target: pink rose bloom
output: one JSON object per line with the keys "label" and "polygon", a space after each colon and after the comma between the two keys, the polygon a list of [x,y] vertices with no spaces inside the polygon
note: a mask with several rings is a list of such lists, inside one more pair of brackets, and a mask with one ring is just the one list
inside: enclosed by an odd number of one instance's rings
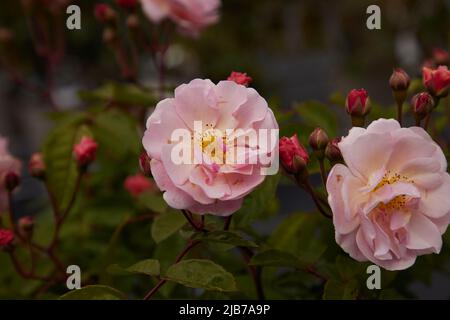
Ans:
{"label": "pink rose bloom", "polygon": [[370,261],[388,270],[403,270],[413,265],[417,256],[430,253],[439,253],[442,245],[441,235],[445,232],[450,221],[450,175],[446,172],[447,166],[446,158],[440,148],[421,127],[401,128],[396,120],[380,119],[372,123],[367,129],[356,127],[351,129],[348,136],[343,138],[339,144],[339,148],[347,165],[338,164],[333,167],[327,181],[328,200],[333,212],[336,241],[351,257],[359,261]]}
{"label": "pink rose bloom", "polygon": [[193,36],[196,36],[206,27],[217,22],[219,18],[218,11],[220,4],[220,0],[141,0],[143,11],[146,16],[155,23],[158,23],[167,18],[170,19],[180,27],[184,31]]}
{"label": "pink rose bloom", "polygon": [[7,210],[7,192],[4,185],[4,180],[7,173],[11,171],[20,176],[21,163],[18,159],[14,158],[8,151],[8,140],[0,136],[0,214],[6,210]]}
{"label": "pink rose bloom", "polygon": [[139,174],[128,176],[124,182],[124,186],[127,191],[133,196],[136,197],[140,195],[144,192],[152,189],[153,188],[153,184],[152,183],[148,178],[143,175],[138,173]]}
{"label": "pink rose bloom", "polygon": [[[239,85],[232,81],[221,81],[216,85],[209,80],[195,79],[189,83],[181,85],[175,89],[175,96],[161,101],[147,121],[147,129],[143,138],[143,145],[151,160],[151,171],[157,185],[164,193],[163,197],[170,206],[177,209],[185,209],[198,214],[211,214],[225,216],[232,214],[240,208],[244,197],[264,180],[263,168],[270,167],[273,161],[260,161],[262,157],[276,154],[278,143],[278,126],[273,113],[265,101],[254,89]],[[188,136],[180,142],[189,150],[193,150],[194,161],[189,161],[176,164],[172,159],[172,150],[179,147],[180,143],[172,141],[172,132],[177,129],[184,129]],[[262,132],[264,128],[269,132],[276,132],[276,138],[269,135],[264,147],[260,138],[255,145],[237,137],[247,136],[248,132]],[[194,128],[194,121],[201,121],[200,131]],[[212,153],[209,147],[220,144],[220,149],[214,148]],[[246,161],[229,161],[240,158]]]}

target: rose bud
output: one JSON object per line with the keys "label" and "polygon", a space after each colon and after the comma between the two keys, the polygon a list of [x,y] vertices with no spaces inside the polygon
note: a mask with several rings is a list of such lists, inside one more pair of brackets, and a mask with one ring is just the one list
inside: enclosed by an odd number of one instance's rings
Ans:
{"label": "rose bud", "polygon": [[27,239],[30,239],[32,235],[34,226],[34,219],[30,216],[23,216],[25,217],[21,217],[18,221],[18,228],[21,235]]}
{"label": "rose bud", "polygon": [[8,171],[4,176],[4,185],[5,189],[9,191],[13,191],[19,184],[20,182],[20,178],[18,174],[16,172],[12,171]]}
{"label": "rose bud", "polygon": [[296,133],[291,137],[282,137],[279,141],[279,152],[281,163],[283,167],[287,172],[292,174],[296,174],[306,169],[306,166],[309,161],[309,157],[307,152],[305,149],[300,143]]}
{"label": "rose bud", "polygon": [[414,95],[411,101],[412,109],[416,119],[416,122],[419,124],[422,119],[423,119],[430,113],[434,106],[434,101],[432,97],[429,93],[425,92],[424,92]]}
{"label": "rose bud", "polygon": [[320,128],[317,128],[310,134],[309,139],[309,144],[313,150],[324,150],[328,144],[329,140],[328,136],[324,130]]}
{"label": "rose bud", "polygon": [[143,193],[147,191],[149,191],[153,189],[153,185],[150,179],[139,173],[135,175],[128,176],[124,182],[124,187],[133,197],[137,197]]}
{"label": "rose bud", "polygon": [[98,144],[91,138],[87,136],[83,136],[78,144],[76,144],[73,148],[74,155],[79,167],[85,167],[95,160],[97,148],[98,148]]}
{"label": "rose bud", "polygon": [[437,98],[441,98],[447,96],[449,92],[450,80],[450,72],[446,66],[439,66],[438,68],[433,70],[429,68],[424,67],[422,70],[423,79],[423,83],[426,88],[430,94]]}
{"label": "rose bud", "polygon": [[137,6],[137,4],[138,0],[117,0],[117,5],[123,8],[123,9],[134,10]]}
{"label": "rose bud", "polygon": [[232,71],[230,75],[227,79],[227,80],[236,82],[236,83],[241,85],[248,86],[253,80],[252,78],[245,73],[238,72]]}
{"label": "rose bud", "polygon": [[395,68],[389,80],[389,83],[393,91],[406,91],[408,88],[410,84],[410,78],[408,74],[402,69],[400,68]]}
{"label": "rose bud", "polygon": [[397,106],[398,120],[401,125],[402,121],[402,116],[403,114],[402,107],[407,95],[407,90],[410,84],[410,78],[408,74],[404,70],[400,68],[395,68],[389,80],[389,83],[393,93]]}
{"label": "rose bud", "polygon": [[0,248],[6,251],[11,251],[14,247],[14,242],[15,236],[13,232],[11,230],[7,229],[0,229]]}
{"label": "rose bud", "polygon": [[142,152],[140,156],[139,157],[139,162],[140,168],[143,174],[147,176],[151,175],[150,158],[146,152]]}
{"label": "rose bud", "polygon": [[347,96],[345,104],[346,108],[348,114],[350,114],[352,118],[352,122],[354,126],[363,126],[365,117],[370,111],[370,100],[367,91],[364,89],[352,89]]}
{"label": "rose bud", "polygon": [[341,141],[341,137],[337,137],[329,141],[325,150],[325,155],[330,162],[330,163],[334,164],[338,163],[343,162],[343,159],[342,154],[338,146],[339,142]]}
{"label": "rose bud", "polygon": [[102,23],[107,23],[114,22],[116,18],[116,14],[114,10],[108,5],[103,3],[95,5],[94,11],[95,15],[95,16],[98,21]]}
{"label": "rose bud", "polygon": [[436,65],[444,65],[448,64],[449,60],[449,53],[445,50],[441,48],[436,48],[432,50],[433,61],[434,61]]}
{"label": "rose bud", "polygon": [[29,171],[30,175],[36,178],[43,178],[45,175],[46,166],[45,165],[42,154],[40,153],[34,153],[31,157],[28,164]]}

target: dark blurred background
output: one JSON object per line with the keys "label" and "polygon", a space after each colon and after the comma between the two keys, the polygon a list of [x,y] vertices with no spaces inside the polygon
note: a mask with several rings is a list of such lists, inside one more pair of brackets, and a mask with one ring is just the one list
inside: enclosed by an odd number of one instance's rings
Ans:
{"label": "dark blurred background", "polygon": [[[197,77],[218,81],[226,78],[232,70],[247,72],[254,80],[252,85],[267,99],[287,110],[295,102],[313,99],[325,102],[334,91],[345,93],[353,88],[365,87],[376,102],[384,104],[393,104],[388,80],[394,66],[402,67],[412,76],[419,76],[422,63],[431,55],[433,48],[439,47],[448,50],[450,39],[450,0],[328,1],[309,0],[223,0],[220,23],[206,29],[197,40],[176,35],[167,54],[168,83],[174,86]],[[12,65],[34,86],[39,86],[48,81],[45,63],[35,53],[29,31],[32,19],[24,12],[22,5],[25,1],[3,0],[0,4],[0,27],[3,33],[7,30],[12,36],[11,46],[14,50],[13,60],[4,60],[0,68],[0,134],[9,138],[11,152],[26,162],[30,154],[38,150],[51,124],[46,115],[52,110],[46,98],[12,79],[5,70]],[[52,88],[50,94],[62,111],[85,107],[76,93],[80,90],[93,89],[109,81],[123,81],[111,51],[102,41],[102,26],[94,19],[94,0],[71,1],[81,7],[81,30],[66,30],[64,11],[51,25],[65,35],[65,49],[62,59],[52,73]],[[449,279],[441,279],[437,274],[430,288],[413,284],[420,298],[448,298]],[[27,177],[24,171],[24,184],[17,198],[18,204],[25,215],[35,210],[26,204],[41,192],[37,183]],[[310,202],[301,201],[297,192],[288,186],[281,185],[279,192],[282,213],[292,212]],[[157,76],[148,54],[139,56],[139,83],[149,87],[155,84]],[[381,7],[381,30],[368,30],[366,26],[367,8],[371,3]],[[276,219],[268,224],[259,227],[270,232]],[[116,7],[114,1],[103,1]],[[123,17],[125,12],[118,10]]]}

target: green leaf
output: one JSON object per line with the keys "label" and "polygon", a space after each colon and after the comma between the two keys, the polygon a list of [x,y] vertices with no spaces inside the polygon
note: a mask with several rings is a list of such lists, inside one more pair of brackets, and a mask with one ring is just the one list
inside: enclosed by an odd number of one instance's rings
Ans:
{"label": "green leaf", "polygon": [[228,272],[222,267],[209,260],[193,259],[183,260],[180,262],[169,267],[166,273],[165,279],[190,287],[197,288],[202,288],[206,290],[227,291],[236,291],[236,283],[232,274]]}
{"label": "green leaf", "polygon": [[185,225],[186,221],[185,217],[179,212],[172,210],[163,213],[157,216],[154,221],[151,227],[151,233],[152,237],[156,243],[158,243],[164,240],[179,230]]}
{"label": "green leaf", "polygon": [[229,231],[215,230],[217,231],[212,231],[205,234],[198,234],[194,237],[203,241],[218,243],[228,244],[234,246],[252,247],[254,248],[259,247],[252,241],[248,240],[244,238],[239,234],[237,232]]}
{"label": "green leaf", "polygon": [[80,91],[79,94],[82,100],[89,102],[108,102],[112,101],[116,103],[132,105],[153,106],[155,105],[157,101],[155,96],[149,92],[144,90],[133,84],[128,84],[108,83],[95,90],[91,91]]}
{"label": "green leaf", "polygon": [[72,114],[59,122],[50,133],[44,144],[43,150],[44,158],[47,167],[46,174],[46,180],[49,187],[55,198],[58,207],[61,212],[67,208],[75,188],[78,172],[77,163],[73,156],[73,146],[78,143],[82,136],[91,136],[89,128],[84,124],[85,118],[84,114]]}
{"label": "green leaf", "polygon": [[294,107],[297,111],[304,124],[312,129],[318,127],[320,127],[325,130],[330,137],[336,136],[338,132],[338,124],[336,116],[329,106],[328,106],[316,101],[306,101],[298,104]]}
{"label": "green leaf", "polygon": [[297,257],[290,253],[279,250],[273,249],[269,249],[258,253],[253,256],[250,262],[251,265],[265,266],[278,267],[291,267],[295,268],[300,267],[301,263]]}
{"label": "green leaf", "polygon": [[324,222],[322,217],[317,213],[310,214],[300,213],[290,215],[277,227],[268,240],[268,244],[273,248],[290,253],[296,256],[305,264],[314,264],[321,256],[325,251],[327,247],[327,243],[322,238],[320,224]]}
{"label": "green leaf", "polygon": [[140,144],[141,138],[139,134],[136,122],[127,114],[118,110],[111,110],[109,111],[104,111],[97,115],[95,118],[92,129],[95,137],[101,146],[108,159],[112,157],[117,158],[123,158],[131,153],[138,156],[141,146]]}
{"label": "green leaf", "polygon": [[72,290],[58,298],[64,300],[118,300],[125,299],[125,295],[121,292],[113,288],[107,286],[101,285],[90,285],[92,286],[87,286],[80,289]]}
{"label": "green leaf", "polygon": [[366,275],[366,263],[362,263],[341,255],[339,255],[336,259],[336,267],[340,277],[344,280],[349,280],[358,276],[365,275]]}
{"label": "green leaf", "polygon": [[355,300],[358,295],[358,291],[359,287],[357,281],[353,280],[347,282],[343,282],[333,279],[329,279],[326,284],[324,289],[323,298],[325,300]]}
{"label": "green leaf", "polygon": [[111,274],[118,275],[141,274],[152,276],[158,276],[160,273],[160,265],[158,260],[154,259],[147,259],[139,262],[127,268],[123,268],[116,264],[111,265],[107,268],[107,272]]}
{"label": "green leaf", "polygon": [[[156,194],[152,192],[143,192],[138,198],[139,203],[143,205],[146,208],[159,213],[165,212],[167,208],[167,204],[160,194]],[[178,215],[182,215],[179,212]]]}
{"label": "green leaf", "polygon": [[276,192],[281,175],[277,174],[272,176],[267,176],[264,182],[245,198],[241,209],[234,214],[233,217],[234,222],[239,226],[246,226],[258,219],[262,219],[275,214],[278,210],[278,201],[276,196]]}

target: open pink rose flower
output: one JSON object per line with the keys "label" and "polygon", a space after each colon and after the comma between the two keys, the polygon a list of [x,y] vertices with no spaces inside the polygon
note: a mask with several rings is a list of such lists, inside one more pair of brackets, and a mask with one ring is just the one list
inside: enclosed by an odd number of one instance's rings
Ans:
{"label": "open pink rose flower", "polygon": [[[175,96],[161,101],[147,121],[147,129],[143,138],[143,145],[151,160],[150,164],[152,174],[157,185],[164,193],[163,197],[170,206],[177,209],[186,209],[199,214],[229,215],[240,209],[244,197],[265,179],[264,168],[273,166],[274,162],[271,157],[278,154],[278,126],[274,116],[266,101],[253,89],[238,84],[233,81],[221,81],[216,85],[209,80],[195,79],[189,83],[181,85],[175,89]],[[187,161],[179,162],[174,157],[181,146],[192,151]],[[187,134],[186,139],[174,140],[173,133],[179,129]],[[247,139],[252,132],[263,133],[261,137],[251,143]]]}
{"label": "open pink rose flower", "polygon": [[7,210],[7,192],[4,185],[4,181],[5,175],[9,172],[13,172],[20,176],[21,163],[18,159],[14,158],[8,151],[8,140],[0,136],[0,214],[6,210]]}
{"label": "open pink rose flower", "polygon": [[441,149],[421,127],[401,128],[396,120],[380,119],[372,123],[367,129],[356,127],[351,129],[348,136],[342,139],[339,146],[347,166],[338,164],[333,167],[327,181],[328,200],[333,212],[336,241],[351,257],[359,261],[370,261],[388,270],[403,270],[413,265],[417,256],[430,253],[439,253],[442,245],[442,236],[450,221],[450,175],[446,172],[447,162]]}
{"label": "open pink rose flower", "polygon": [[217,22],[219,18],[218,11],[220,4],[220,0],[141,0],[143,11],[148,18],[155,23],[158,23],[167,18],[171,20],[179,26],[184,31],[191,35],[196,36],[206,27]]}

